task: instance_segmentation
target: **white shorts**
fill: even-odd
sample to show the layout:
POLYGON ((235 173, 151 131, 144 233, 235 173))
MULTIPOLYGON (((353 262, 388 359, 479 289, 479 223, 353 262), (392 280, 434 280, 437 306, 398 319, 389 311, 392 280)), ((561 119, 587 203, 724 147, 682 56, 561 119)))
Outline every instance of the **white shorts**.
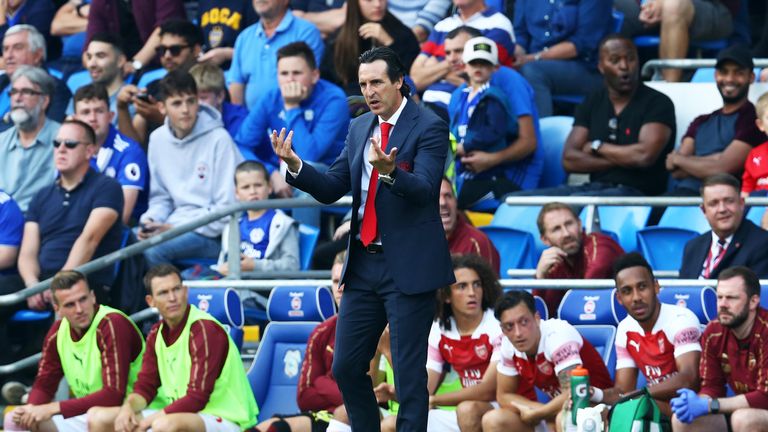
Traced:
MULTIPOLYGON (((427 432, 439 432, 443 431, 452 432, 460 432, 458 425, 456 410, 430 409, 428 415, 428 423, 427 432)), ((499 408, 498 402, 492 401, 490 403, 493 409, 499 408)))
MULTIPOLYGON (((236 424, 228 420, 205 413, 196 413, 200 416, 204 423, 206 432, 240 432, 241 428, 236 424)), ((143 410, 141 415, 145 418, 157 412, 157 410, 143 410)))
POLYGON ((88 429, 87 424, 87 414, 83 414, 64 419, 62 415, 54 415, 51 419, 59 432, 87 432, 88 429))

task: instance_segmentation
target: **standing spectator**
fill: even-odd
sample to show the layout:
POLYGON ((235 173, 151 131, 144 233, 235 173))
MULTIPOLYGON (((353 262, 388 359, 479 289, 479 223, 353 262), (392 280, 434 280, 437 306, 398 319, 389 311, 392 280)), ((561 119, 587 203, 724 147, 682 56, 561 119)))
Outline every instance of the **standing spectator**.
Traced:
POLYGON ((92 0, 88 16, 86 43, 90 42, 91 38, 97 33, 109 33, 120 34, 125 42, 124 51, 130 62, 125 65, 125 74, 136 73, 146 68, 154 58, 156 48, 160 43, 160 25, 172 19, 186 19, 186 12, 182 0, 133 0, 129 2, 117 0, 92 0))
POLYGON ((146 211, 149 191, 149 172, 146 155, 139 145, 134 141, 120 133, 112 124, 112 120, 115 114, 108 106, 109 100, 105 88, 98 84, 89 84, 82 87, 74 95, 75 117, 93 128, 96 136, 96 153, 90 162, 93 169, 110 177, 117 179, 122 187, 124 202, 122 213, 122 220, 127 226, 132 219, 136 220, 146 211))
MULTIPOLYGON (((236 165, 243 160, 230 136, 223 127, 220 114, 214 109, 206 105, 198 105, 196 83, 189 73, 177 70, 169 73, 159 83, 159 97, 161 109, 166 118, 164 125, 153 132, 149 141, 150 194, 148 210, 141 216, 138 237, 143 240, 164 232, 176 225, 191 221, 234 203, 232 180, 236 165)), ((216 258, 220 249, 219 238, 227 218, 223 218, 181 235, 145 251, 145 256, 150 266, 187 258, 216 258)))
MULTIPOLYGON (((536 268, 535 278, 540 279, 606 279, 612 277, 612 265, 617 258, 624 254, 623 248, 608 236, 600 233, 587 234, 583 231, 581 221, 570 206, 557 202, 552 202, 543 206, 537 218, 537 224, 542 242, 549 247, 543 251, 536 268)), ((543 298, 551 314, 557 311, 565 291, 535 289, 533 293, 543 298)))
POLYGON ((292 11, 295 16, 305 19, 315 25, 321 33, 322 37, 325 38, 334 33, 344 24, 347 11, 347 0, 291 0, 290 5, 292 11))
MULTIPOLYGON (((55 42, 51 37, 51 22, 56 11, 54 4, 51 0, 7 0, 0 3, 0 35, 4 36, 8 29, 19 24, 25 24, 36 29, 46 39, 45 46, 51 46, 55 42)), ((52 50, 52 58, 57 58, 57 53, 52 50)), ((0 59, 0 65, 4 65, 4 57, 0 59)), ((58 40, 54 44, 58 45, 58 40)))
POLYGON ((686 279, 715 279, 723 269, 733 266, 742 265, 747 266, 761 278, 768 278, 768 248, 763 247, 768 243, 768 233, 757 226, 749 219, 744 218, 745 206, 744 198, 740 196, 740 185, 738 179, 729 174, 722 173, 706 178, 703 182, 701 188, 702 203, 701 208, 712 230, 691 240, 685 245, 679 277, 686 279))
MULTIPOLYGON (((686 58, 690 40, 703 41, 728 38, 733 33, 734 19, 742 2, 738 0, 712 0, 708 1, 690 0, 651 0, 640 2, 633 0, 614 0, 614 7, 625 15, 622 33, 630 37, 650 33, 660 35, 659 52, 659 59, 673 59, 686 58)), ((662 69, 663 78, 669 82, 681 81, 682 69, 662 69)))
POLYGON ((320 33, 314 25, 303 19, 294 16, 288 8, 288 0, 268 0, 254 1, 254 7, 260 18, 259 22, 248 27, 236 39, 231 67, 228 73, 228 80, 230 96, 233 103, 243 105, 252 109, 265 94, 276 85, 277 59, 275 53, 282 47, 292 42, 303 41, 310 46, 315 56, 315 64, 321 64, 324 48, 320 33))
MULTIPOLYGON (((58 179, 36 193, 28 208, 18 264, 18 268, 23 284, 20 288, 32 286, 61 270, 73 269, 94 259, 115 251, 120 247, 122 225, 119 218, 123 208, 123 197, 119 185, 115 180, 94 171, 90 166, 90 160, 96 152, 95 134, 90 126, 78 120, 65 120, 58 132, 54 143, 56 168, 59 174, 58 179)), ((111 304, 109 292, 114 276, 112 267, 107 267, 87 275, 89 284, 101 304, 111 304)), ((48 293, 27 298, 28 307, 35 309, 44 309, 51 300, 48 293)))
POLYGON ((90 0, 66 0, 58 9, 50 24, 50 32, 52 36, 60 37, 62 42, 62 50, 61 57, 49 63, 63 73, 61 78, 65 81, 71 74, 83 68, 82 53, 85 47, 86 32, 90 7, 90 0))
POLYGON ((562 1, 550 2, 538 0, 516 0, 514 7, 514 28, 516 40, 515 53, 515 64, 523 75, 533 86, 539 115, 545 117, 553 115, 552 100, 553 95, 586 95, 599 88, 602 80, 597 67, 599 41, 611 31, 612 22, 611 18, 612 0, 582 0, 574 2, 562 1))
POLYGON ((324 61, 323 74, 326 78, 341 85, 347 94, 354 95, 360 95, 360 89, 357 83, 357 75, 358 57, 364 52, 376 46, 388 46, 398 53, 408 71, 419 52, 419 45, 417 39, 409 28, 404 25, 387 10, 387 0, 352 0, 347 3, 346 10, 346 18, 338 33, 329 43, 329 52, 324 61))
POLYGON ((425 42, 434 27, 434 25, 445 17, 451 5, 451 0, 388 0, 389 11, 404 24, 410 28, 416 36, 419 43, 425 42))
POLYGON ((198 102, 206 104, 216 109, 221 114, 223 123, 225 128, 233 138, 237 136, 243 122, 248 115, 248 110, 243 106, 233 104, 227 101, 227 91, 224 73, 219 66, 209 62, 205 62, 194 65, 189 71, 196 82, 198 93, 198 102))
POLYGON ((0 188, 12 196, 24 212, 30 201, 37 191, 51 182, 55 176, 52 142, 60 124, 47 118, 45 113, 50 103, 55 84, 53 78, 42 69, 30 66, 19 66, 12 75, 9 93, 11 100, 10 117, 14 124, 12 128, 0 133, 0 152, 3 156, 0 160, 0 188))
MULTIPOLYGON (((6 90, 15 71, 24 65, 42 68, 47 58, 47 51, 44 36, 35 28, 25 24, 17 24, 6 31, 3 40, 3 51, 6 74, 0 77, 0 114, 2 118, 0 129, 4 131, 14 125, 8 115, 11 104, 10 95, 6 90)), ((49 92, 48 107, 43 111, 49 118, 61 122, 65 117, 66 108, 72 95, 65 82, 52 76, 54 88, 49 92)))
POLYGON ((259 19, 255 11, 252 0, 200 0, 197 6, 197 19, 203 35, 203 54, 197 59, 201 62, 208 62, 228 70, 233 54, 236 38, 244 29, 253 24, 259 19))

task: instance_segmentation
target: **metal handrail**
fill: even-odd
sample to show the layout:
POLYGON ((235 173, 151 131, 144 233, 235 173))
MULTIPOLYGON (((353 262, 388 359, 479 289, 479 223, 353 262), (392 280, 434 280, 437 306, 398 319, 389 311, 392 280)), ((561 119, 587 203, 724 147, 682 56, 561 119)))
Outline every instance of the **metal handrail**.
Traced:
MULTIPOLYGON (((675 206, 699 206, 702 202, 701 197, 609 197, 587 196, 541 196, 519 197, 515 196, 505 198, 504 204, 509 205, 543 205, 555 201, 570 205, 617 206, 648 206, 657 207, 662 206, 666 207, 675 206)), ((763 206, 768 206, 768 197, 746 197, 746 205, 763 206)))
MULTIPOLYGON (((646 76, 651 75, 652 70, 654 77, 658 72, 658 70, 664 68, 683 69, 688 70, 702 68, 710 68, 716 66, 716 59, 654 59, 646 62, 642 67, 641 72, 641 76, 646 76)), ((768 67, 768 58, 755 58, 753 61, 755 67, 768 67)))

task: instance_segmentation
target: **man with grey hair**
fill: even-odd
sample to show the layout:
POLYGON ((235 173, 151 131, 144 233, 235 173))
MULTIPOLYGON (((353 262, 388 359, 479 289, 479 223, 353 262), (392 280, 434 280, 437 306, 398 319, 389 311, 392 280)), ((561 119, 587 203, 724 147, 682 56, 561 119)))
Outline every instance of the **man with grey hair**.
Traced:
POLYGON ((10 90, 2 92, 10 98, 9 118, 14 126, 0 134, 0 152, 3 156, 0 160, 0 187, 12 196, 25 213, 32 197, 38 190, 52 181, 55 177, 52 142, 59 127, 59 123, 46 117, 45 112, 50 104, 55 85, 53 78, 41 68, 23 65, 16 68, 11 77, 10 90))
MULTIPOLYGON (((0 77, 0 115, 2 119, 0 123, 0 132, 8 129, 15 124, 9 116, 9 112, 11 108, 11 99, 7 91, 12 77, 18 68, 25 65, 42 68, 47 56, 45 38, 35 27, 25 24, 11 26, 5 33, 2 44, 2 50, 6 74, 0 77)), ((52 76, 54 88, 49 94, 49 99, 47 115, 52 119, 60 122, 64 119, 67 106, 71 98, 71 93, 65 82, 52 76)))

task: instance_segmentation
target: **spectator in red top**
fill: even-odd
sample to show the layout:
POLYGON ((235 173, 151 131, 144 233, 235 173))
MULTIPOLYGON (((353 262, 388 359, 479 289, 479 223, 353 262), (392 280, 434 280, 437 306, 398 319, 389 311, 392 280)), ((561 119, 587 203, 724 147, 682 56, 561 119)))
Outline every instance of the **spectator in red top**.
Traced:
POLYGON ((671 405, 674 412, 673 431, 714 431, 731 430, 735 432, 768 430, 768 381, 766 377, 768 370, 768 353, 765 348, 768 337, 768 312, 760 306, 760 282, 756 274, 747 267, 738 266, 726 269, 718 276, 717 295, 718 319, 709 323, 701 338, 702 356, 700 364, 701 390, 698 395, 691 389, 679 389, 677 398, 672 399, 671 405), (726 384, 732 389, 736 396, 726 397, 726 384))
POLYGON ((460 255, 474 254, 483 257, 498 275, 500 264, 499 253, 489 239, 483 232, 472 226, 464 214, 458 211, 457 200, 451 183, 447 178, 443 178, 440 191, 439 202, 441 218, 451 254, 460 255))
MULTIPOLYGON (((110 309, 94 323, 100 308, 107 307, 99 305, 83 274, 76 271, 62 271, 56 274, 51 284, 51 290, 55 310, 61 317, 51 328, 45 338, 42 351, 42 358, 38 364, 38 373, 28 398, 28 403, 11 411, 5 417, 4 430, 48 430, 87 431, 86 411, 93 406, 119 406, 126 394, 126 390, 129 385, 131 366, 141 354, 144 340, 137 327, 123 313, 110 309), (88 374, 81 376, 68 376, 62 360, 63 350, 78 360, 76 348, 64 348, 76 344, 89 344, 88 338, 97 346, 100 353, 100 374, 102 386, 100 390, 77 398, 61 401, 54 401, 54 397, 62 378, 67 378, 68 382, 75 383, 79 380, 87 380, 88 374), (96 325, 95 331, 90 331, 92 325, 96 325), (68 334, 62 334, 68 328, 68 334)), ((77 394, 77 384, 73 388, 77 394)))
MULTIPOLYGON (((581 222, 571 207, 559 202, 552 202, 542 207, 537 219, 537 223, 542 242, 549 247, 542 254, 536 268, 536 279, 604 279, 611 278, 613 261, 625 253, 620 245, 608 236, 598 233, 587 234, 583 231, 581 222)), ((543 297, 552 315, 556 311, 565 292, 561 290, 539 290, 534 290, 534 294, 543 297)))
MULTIPOLYGON (((741 196, 745 198, 750 195, 755 196, 768 196, 768 140, 752 149, 750 151, 746 158, 742 177, 741 196)), ((768 93, 764 93, 757 101, 755 105, 757 118, 756 117, 756 126, 764 133, 768 133, 768 93)), ((768 210, 763 215, 761 222, 761 226, 764 230, 768 228, 768 210)))

